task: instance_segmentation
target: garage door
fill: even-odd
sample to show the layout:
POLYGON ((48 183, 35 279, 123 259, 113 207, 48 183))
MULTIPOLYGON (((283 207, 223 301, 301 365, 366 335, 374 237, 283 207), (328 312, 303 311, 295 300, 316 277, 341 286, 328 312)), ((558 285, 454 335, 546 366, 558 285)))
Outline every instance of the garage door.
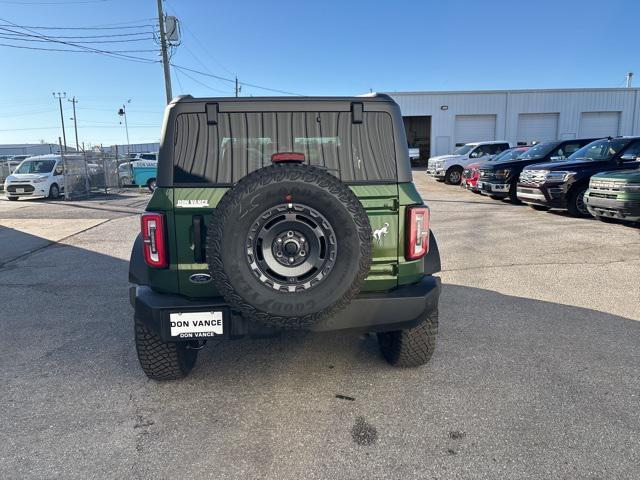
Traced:
POLYGON ((580 119, 579 136, 583 138, 590 138, 612 136, 617 136, 619 133, 619 128, 620 112, 583 112, 580 119))
POLYGON ((457 115, 455 119, 455 145, 461 145, 472 142, 495 140, 496 124, 496 115, 457 115))
POLYGON ((530 144, 533 142, 537 142, 557 140, 558 136, 559 113, 542 113, 540 114, 520 114, 518 118, 517 141, 520 144, 530 144))

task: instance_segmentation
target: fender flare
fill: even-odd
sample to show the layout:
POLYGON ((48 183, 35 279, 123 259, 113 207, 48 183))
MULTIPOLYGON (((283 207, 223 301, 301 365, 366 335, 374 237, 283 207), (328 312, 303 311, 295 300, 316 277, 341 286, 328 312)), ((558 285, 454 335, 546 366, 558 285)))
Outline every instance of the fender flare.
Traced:
POLYGON ((148 268, 144 260, 141 234, 138 234, 134 242, 131 253, 129 265, 129 282, 138 285, 149 285, 148 268))
POLYGON ((441 262, 440 257, 439 250, 435 236, 430 229, 429 242, 429 250, 427 254, 423 257, 424 267, 424 273, 430 275, 441 271, 441 262))

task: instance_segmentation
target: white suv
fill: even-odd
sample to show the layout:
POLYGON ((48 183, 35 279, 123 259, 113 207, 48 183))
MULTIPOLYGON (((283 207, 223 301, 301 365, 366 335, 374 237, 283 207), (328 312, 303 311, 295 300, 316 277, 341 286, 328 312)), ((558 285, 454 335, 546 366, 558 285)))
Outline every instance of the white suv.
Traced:
POLYGON ((449 184, 459 184, 461 180, 464 168, 470 164, 491 159, 496 155, 507 149, 511 148, 509 143, 505 141, 484 141, 465 144, 454 151, 453 154, 431 157, 428 161, 427 174, 432 176, 440 181, 444 181, 449 184))
POLYGON ((23 196, 37 197, 46 197, 54 199, 59 198, 64 191, 63 161, 59 155, 42 155, 27 158, 21 162, 11 175, 7 176, 4 183, 5 194, 8 199, 14 201, 23 196))

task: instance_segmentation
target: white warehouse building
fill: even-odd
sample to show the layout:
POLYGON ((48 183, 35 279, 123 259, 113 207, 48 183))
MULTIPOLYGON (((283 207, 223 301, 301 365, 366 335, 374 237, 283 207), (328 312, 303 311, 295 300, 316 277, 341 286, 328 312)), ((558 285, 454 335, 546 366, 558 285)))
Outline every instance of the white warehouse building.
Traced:
POLYGON ((638 88, 594 88, 590 89, 567 89, 433 92, 387 92, 399 105, 403 115, 409 148, 420 148, 420 157, 423 162, 430 156, 450 153, 455 147, 469 142, 489 140, 505 140, 514 145, 561 139, 640 135, 640 96, 638 88))

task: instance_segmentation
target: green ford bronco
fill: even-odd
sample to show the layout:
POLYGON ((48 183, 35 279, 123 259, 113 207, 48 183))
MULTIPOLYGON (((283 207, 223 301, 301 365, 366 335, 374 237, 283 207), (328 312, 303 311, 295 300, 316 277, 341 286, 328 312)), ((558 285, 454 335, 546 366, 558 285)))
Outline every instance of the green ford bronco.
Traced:
POLYGON ((416 366, 428 362, 434 350, 438 323, 439 278, 440 260, 436 241, 429 228, 429 213, 412 181, 406 138, 399 107, 386 95, 346 98, 209 98, 177 97, 166 109, 159 155, 157 186, 141 219, 141 232, 135 242, 130 260, 130 298, 135 311, 135 341, 142 370, 152 379, 163 380, 185 377, 193 368, 198 352, 209 339, 224 340, 269 335, 288 329, 323 331, 350 329, 376 333, 382 354, 394 366, 416 366))
POLYGON ((589 187, 584 196, 584 203, 590 213, 596 218, 602 220, 617 219, 632 222, 640 222, 640 168, 639 169, 625 170, 599 173, 591 177, 589 187))

